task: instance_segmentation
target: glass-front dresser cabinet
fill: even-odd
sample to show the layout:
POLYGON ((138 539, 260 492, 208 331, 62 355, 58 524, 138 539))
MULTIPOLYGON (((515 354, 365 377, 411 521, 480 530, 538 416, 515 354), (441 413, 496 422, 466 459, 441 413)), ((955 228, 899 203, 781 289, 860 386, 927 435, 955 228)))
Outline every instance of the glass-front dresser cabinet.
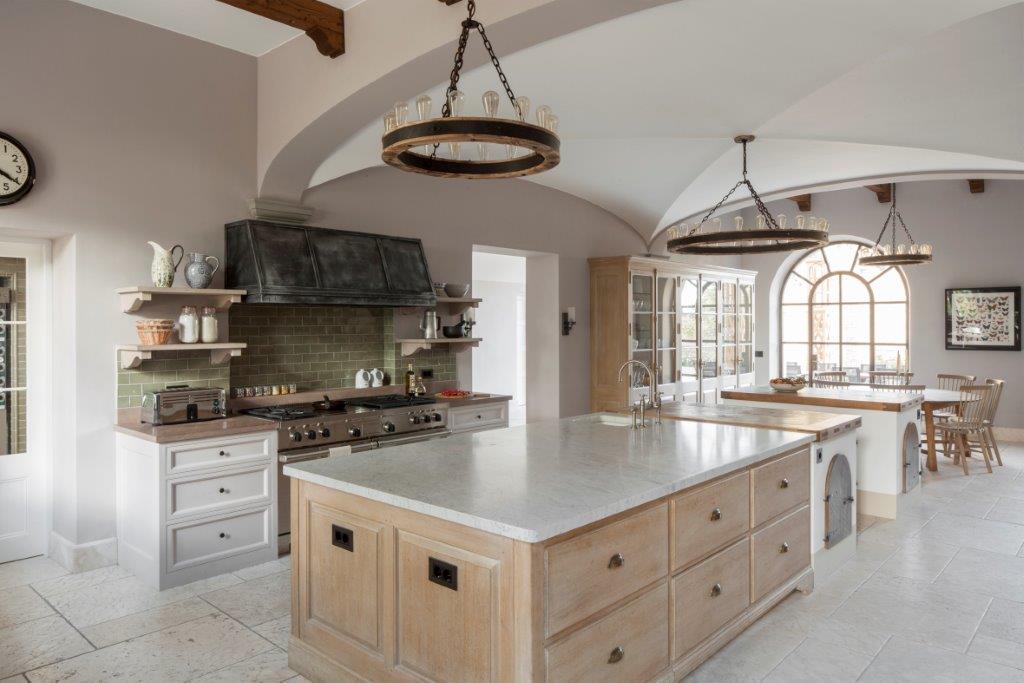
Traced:
POLYGON ((650 366, 663 401, 682 401, 694 403, 716 403, 721 389, 754 384, 754 271, 720 267, 702 267, 675 262, 669 258, 625 256, 590 259, 590 320, 591 410, 620 410, 647 392, 648 378, 643 370, 634 364, 619 377, 619 368, 630 358, 650 366))

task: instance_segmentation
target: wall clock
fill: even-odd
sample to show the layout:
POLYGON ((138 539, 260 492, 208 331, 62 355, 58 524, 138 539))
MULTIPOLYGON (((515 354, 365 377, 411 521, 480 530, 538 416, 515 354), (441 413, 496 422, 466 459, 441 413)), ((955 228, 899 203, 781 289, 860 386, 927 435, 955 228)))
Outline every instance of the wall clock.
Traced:
POLYGON ((33 160, 26 147, 14 137, 0 131, 0 206, 12 204, 24 198, 31 191, 36 179, 36 173, 33 160))

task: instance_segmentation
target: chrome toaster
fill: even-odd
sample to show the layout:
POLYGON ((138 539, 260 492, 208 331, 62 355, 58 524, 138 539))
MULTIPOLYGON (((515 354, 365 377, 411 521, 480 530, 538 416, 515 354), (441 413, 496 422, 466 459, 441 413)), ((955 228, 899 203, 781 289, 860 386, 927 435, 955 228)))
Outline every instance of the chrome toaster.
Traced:
POLYGON ((192 388, 187 386, 168 386, 167 389, 144 393, 142 402, 141 415, 141 422, 156 425, 174 424, 226 418, 226 391, 221 388, 192 388))

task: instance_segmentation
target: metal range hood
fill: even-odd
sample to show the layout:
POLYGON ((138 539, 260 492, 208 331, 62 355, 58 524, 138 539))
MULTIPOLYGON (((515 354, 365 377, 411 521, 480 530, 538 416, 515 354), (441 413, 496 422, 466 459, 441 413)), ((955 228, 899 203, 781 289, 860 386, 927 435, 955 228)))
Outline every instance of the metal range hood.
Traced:
POLYGON ((247 290, 245 303, 262 303, 361 306, 434 306, 436 301, 421 240, 340 230, 280 224, 257 220, 242 220, 226 225, 226 251, 225 284, 227 288, 247 290))

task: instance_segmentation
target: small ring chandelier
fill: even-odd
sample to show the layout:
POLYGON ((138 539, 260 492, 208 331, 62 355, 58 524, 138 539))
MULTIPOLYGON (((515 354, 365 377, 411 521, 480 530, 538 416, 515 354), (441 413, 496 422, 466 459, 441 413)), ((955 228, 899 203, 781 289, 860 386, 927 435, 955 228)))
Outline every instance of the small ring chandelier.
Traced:
POLYGON ((890 209, 882 229, 873 247, 861 247, 859 263, 863 265, 888 266, 897 265, 914 265, 932 262, 932 247, 929 243, 919 245, 915 242, 900 213, 896 207, 896 185, 892 182, 890 209), (909 244, 897 243, 896 236, 896 228, 897 220, 908 238, 909 244), (891 228, 891 237, 890 244, 881 244, 887 229, 891 228))
MULTIPOLYGON (((669 228, 668 251, 672 253, 689 254, 720 255, 788 251, 822 246, 828 243, 828 222, 824 219, 810 219, 810 226, 804 216, 797 216, 797 228, 786 228, 784 215, 778 220, 770 214, 747 176, 747 144, 755 139, 755 135, 743 134, 735 137, 734 141, 742 145, 743 153, 742 177, 724 197, 704 215, 700 222, 683 235, 678 227, 669 228), (742 217, 736 217, 735 230, 703 230, 704 226, 741 185, 745 185, 754 201, 758 213, 756 229, 742 229, 742 217)), ((716 219, 714 225, 720 225, 720 220, 716 219)))
POLYGON ((536 114, 539 126, 526 123, 530 105, 529 97, 515 97, 482 24, 474 19, 476 8, 475 0, 468 0, 468 17, 463 22, 441 117, 430 119, 431 99, 423 94, 415 102, 421 120, 407 123, 409 108, 406 102, 397 103, 394 110, 385 115, 382 158, 385 163, 403 170, 450 178, 510 178, 540 173, 557 165, 560 160, 560 141, 557 133, 558 119, 547 106, 538 107, 536 114), (483 93, 484 117, 460 116, 466 96, 457 88, 470 32, 473 28, 478 32, 518 119, 497 118, 500 96, 494 90, 483 93), (489 159, 491 144, 504 150, 504 159, 489 159), (448 157, 440 157, 439 150, 443 144, 447 146, 448 157))

